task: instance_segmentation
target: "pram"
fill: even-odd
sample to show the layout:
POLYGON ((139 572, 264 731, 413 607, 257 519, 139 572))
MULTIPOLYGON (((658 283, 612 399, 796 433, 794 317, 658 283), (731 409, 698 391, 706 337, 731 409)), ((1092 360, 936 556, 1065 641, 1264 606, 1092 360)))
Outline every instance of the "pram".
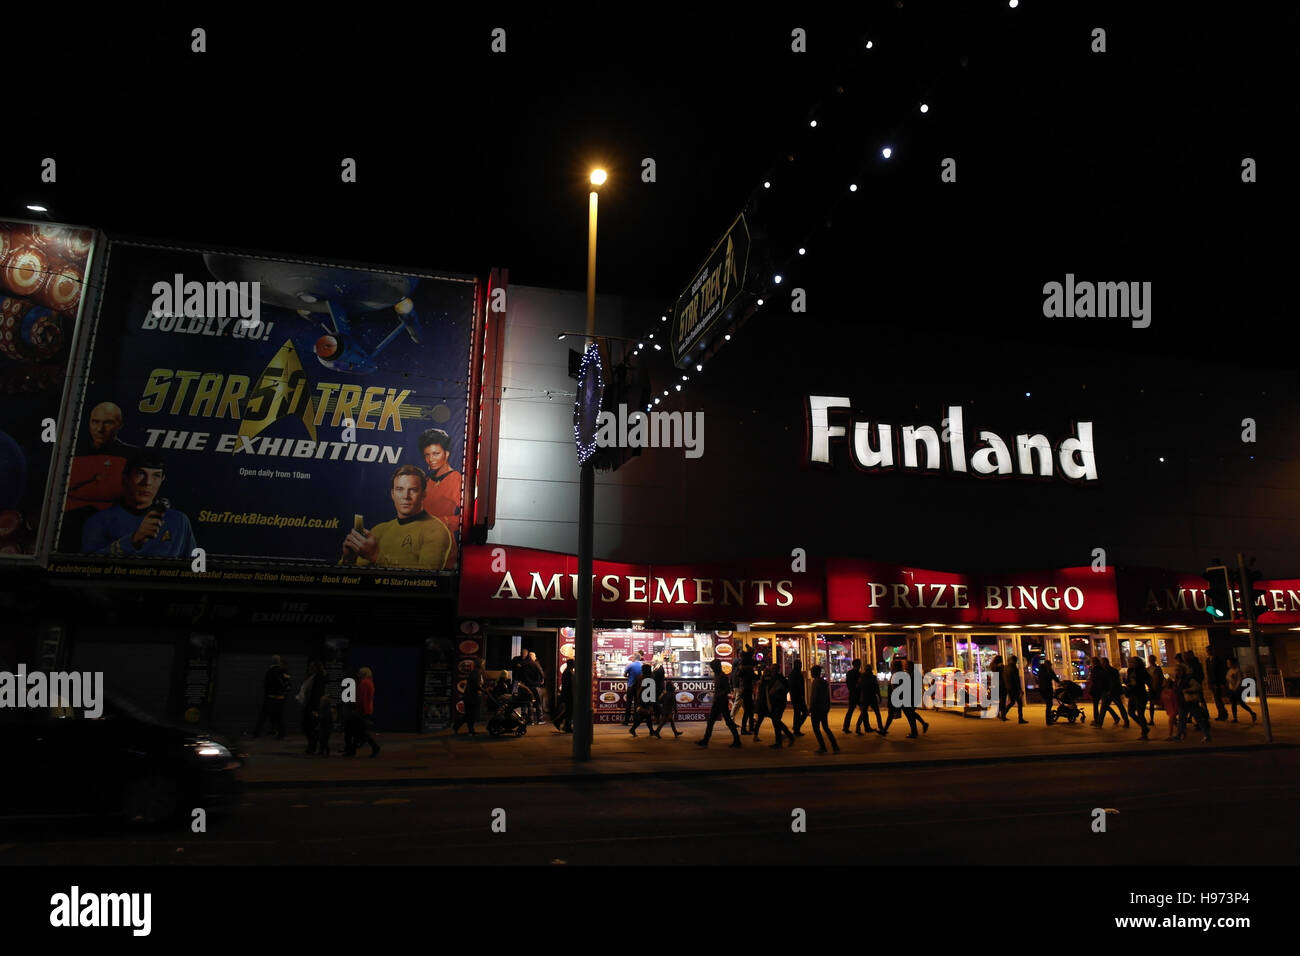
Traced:
POLYGON ((510 692, 489 696, 489 705, 493 712, 487 723, 487 730, 491 736, 514 734, 519 737, 525 735, 531 719, 532 705, 532 695, 517 681, 510 692))
POLYGON ((1076 703, 1083 695, 1083 689, 1073 681, 1066 680, 1061 682, 1053 696, 1058 705, 1050 714, 1051 719, 1065 719, 1072 724, 1078 719, 1081 727, 1084 723, 1082 711, 1076 703))

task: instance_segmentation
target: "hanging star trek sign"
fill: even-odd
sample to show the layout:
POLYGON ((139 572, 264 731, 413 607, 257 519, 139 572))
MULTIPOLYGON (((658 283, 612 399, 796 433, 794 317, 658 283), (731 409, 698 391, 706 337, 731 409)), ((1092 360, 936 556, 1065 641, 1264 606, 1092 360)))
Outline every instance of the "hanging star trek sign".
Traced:
POLYGON ((675 304, 671 332, 671 344, 674 362, 680 368, 692 362, 692 355, 705 349, 717 331, 734 320, 745 284, 750 250, 750 236, 743 212, 711 252, 705 263, 685 289, 675 304))

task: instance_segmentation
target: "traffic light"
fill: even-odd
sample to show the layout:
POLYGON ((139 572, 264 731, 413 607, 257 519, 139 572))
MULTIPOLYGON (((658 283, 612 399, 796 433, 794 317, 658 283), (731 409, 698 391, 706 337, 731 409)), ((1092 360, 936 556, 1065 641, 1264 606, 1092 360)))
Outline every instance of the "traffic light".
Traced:
POLYGON ((1203 576, 1207 582, 1206 596, 1206 612, 1216 620, 1232 620, 1233 615, 1230 591, 1228 569, 1224 566, 1213 566, 1205 570, 1203 576))
POLYGON ((1253 617, 1257 620, 1261 614, 1266 613, 1269 607, 1267 599, 1267 591, 1255 589, 1255 583, 1263 578, 1263 573, 1253 567, 1254 559, 1252 558, 1246 569, 1248 580, 1241 583, 1240 593, 1242 601, 1253 609, 1253 617))

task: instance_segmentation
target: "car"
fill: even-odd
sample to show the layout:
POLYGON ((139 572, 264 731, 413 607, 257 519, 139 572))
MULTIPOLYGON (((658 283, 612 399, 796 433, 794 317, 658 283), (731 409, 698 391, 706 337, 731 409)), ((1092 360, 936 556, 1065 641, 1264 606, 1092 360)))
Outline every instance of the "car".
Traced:
POLYGON ((0 789, 0 816, 110 815, 139 824, 166 824, 188 819, 191 809, 219 810, 233 804, 242 787, 236 772, 247 762, 247 754, 238 753, 221 739, 189 727, 170 724, 147 715, 122 696, 105 695, 101 716, 92 718, 73 708, 45 707, 0 707, 0 751, 4 756, 7 777, 0 789))

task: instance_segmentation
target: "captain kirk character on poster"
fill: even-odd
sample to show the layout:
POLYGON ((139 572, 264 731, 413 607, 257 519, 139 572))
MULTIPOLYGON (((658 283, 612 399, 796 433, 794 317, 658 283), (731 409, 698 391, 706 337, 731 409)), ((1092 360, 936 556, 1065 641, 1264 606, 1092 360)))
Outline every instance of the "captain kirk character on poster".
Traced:
POLYGON ((74 459, 64 501, 85 523, 79 536, 66 519, 59 552, 172 555, 189 536, 201 541, 209 568, 259 561, 325 568, 344 565, 440 573, 458 566, 462 478, 452 464, 464 459, 468 405, 466 374, 478 289, 475 278, 404 274, 301 261, 215 253, 112 242, 87 379, 94 384, 77 404, 76 433, 89 438, 74 459), (186 509, 157 512, 157 489, 143 502, 151 482, 163 480, 161 468, 145 465, 124 489, 122 468, 133 448, 166 457, 166 488, 186 509))

